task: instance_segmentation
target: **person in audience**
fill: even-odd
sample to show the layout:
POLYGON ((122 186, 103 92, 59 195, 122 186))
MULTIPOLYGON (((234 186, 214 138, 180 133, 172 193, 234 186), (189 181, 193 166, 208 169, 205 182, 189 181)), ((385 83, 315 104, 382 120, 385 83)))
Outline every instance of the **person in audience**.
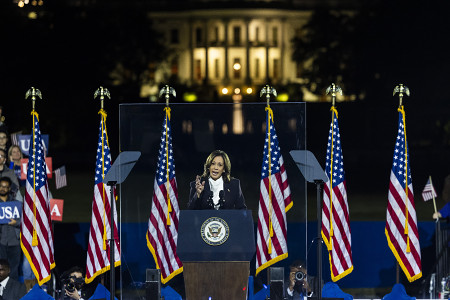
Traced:
POLYGON ((82 269, 78 266, 74 266, 62 274, 61 277, 63 285, 62 290, 65 293, 61 299, 68 300, 86 300, 90 298, 94 292, 97 285, 97 281, 95 280, 89 284, 85 284, 84 273, 82 269))
MULTIPOLYGON (((9 269, 10 273, 8 273, 13 279, 18 280, 19 278, 19 268, 21 256, 20 239, 20 218, 12 218, 9 223, 4 224, 0 224, 0 258, 5 259, 9 262, 10 267, 9 269)), ((14 197, 11 194, 11 182, 10 178, 6 177, 2 177, 0 180, 0 201, 4 202, 8 202, 15 201, 14 197)))
POLYGON ((4 149, 2 150, 7 151, 8 147, 7 142, 8 144, 8 138, 7 131, 1 128, 0 129, 0 149, 4 149))
MULTIPOLYGON (((433 218, 437 220, 441 218, 446 219, 447 219, 447 224, 450 223, 450 175, 448 175, 445 179, 444 183, 444 187, 442 193, 442 197, 443 199, 446 203, 441 209, 433 214, 433 218)), ((448 228, 447 231, 447 255, 450 255, 450 231, 448 228)))
POLYGON ((26 180, 22 180, 21 177, 21 160, 23 157, 22 151, 21 151, 20 147, 16 145, 12 145, 8 150, 8 164, 10 169, 14 170, 14 171, 19 182, 19 186, 21 187, 25 186, 26 180))
POLYGON ((287 284, 286 293, 286 300, 302 300, 306 297, 310 297, 313 295, 313 291, 310 285, 311 281, 313 278, 309 276, 307 272, 306 265, 303 261, 299 260, 295 260, 290 266, 290 270, 289 277, 287 284))
POLYGON ((24 284, 21 283, 13 278, 10 277, 10 266, 8 260, 4 259, 0 259, 0 299, 7 300, 16 300, 20 299, 25 296, 27 292, 24 284))
POLYGON ((433 216, 434 219, 443 218, 449 218, 450 216, 450 175, 448 175, 445 179, 444 183, 444 187, 442 193, 442 197, 443 199, 446 203, 439 211, 434 213, 433 216))
POLYGON ((7 155, 6 151, 0 148, 0 178, 3 177, 7 177, 11 180, 11 184, 10 189, 11 187, 12 196, 17 200, 23 202, 23 198, 22 195, 19 190, 19 184, 18 179, 14 171, 10 169, 6 166, 7 155))

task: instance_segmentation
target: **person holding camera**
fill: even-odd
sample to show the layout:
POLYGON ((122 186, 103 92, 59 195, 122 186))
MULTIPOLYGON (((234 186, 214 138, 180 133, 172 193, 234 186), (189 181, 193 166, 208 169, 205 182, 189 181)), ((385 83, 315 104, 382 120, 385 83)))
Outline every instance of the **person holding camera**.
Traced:
POLYGON ((62 276, 62 289, 64 292, 63 297, 60 299, 67 300, 72 299, 79 300, 83 300, 88 299, 84 292, 84 280, 83 271, 80 267, 76 266, 65 272, 62 276))
POLYGON ((307 275, 307 271, 306 266, 304 262, 300 260, 295 260, 290 266, 289 281, 287 285, 286 294, 286 300, 302 300, 306 297, 310 297, 314 294, 310 286, 310 283, 313 278, 312 278, 307 275))

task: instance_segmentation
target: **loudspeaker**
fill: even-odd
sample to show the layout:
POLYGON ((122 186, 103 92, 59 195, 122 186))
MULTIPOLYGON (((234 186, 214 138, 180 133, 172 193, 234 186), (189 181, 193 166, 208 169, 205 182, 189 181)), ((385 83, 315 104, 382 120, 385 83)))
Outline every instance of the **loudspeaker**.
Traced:
POLYGON ((284 298, 284 268, 282 267, 270 267, 269 270, 269 274, 270 296, 270 300, 283 300, 284 298))
POLYGON ((158 269, 146 269, 146 282, 145 286, 146 290, 146 300, 159 300, 161 297, 161 284, 160 277, 161 279, 160 270, 158 269))

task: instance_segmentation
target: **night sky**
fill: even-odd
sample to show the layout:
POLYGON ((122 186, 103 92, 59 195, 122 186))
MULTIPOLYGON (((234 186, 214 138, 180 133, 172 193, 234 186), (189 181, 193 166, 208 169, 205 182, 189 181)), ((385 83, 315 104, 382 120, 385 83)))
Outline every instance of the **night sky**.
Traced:
MULTIPOLYGON (((120 51, 120 45, 127 42, 126 37, 136 35, 131 41, 144 39, 139 35, 139 19, 129 22, 136 8, 124 1, 125 9, 116 2, 117 6, 76 8, 67 6, 58 1, 46 1, 39 18, 33 21, 27 18, 28 8, 20 8, 11 2, 3 1, 0 10, 3 46, 0 88, 4 116, 10 132, 22 131, 29 134, 31 126, 31 101, 23 99, 26 92, 31 86, 41 89, 44 99, 36 102, 40 119, 42 132, 50 134, 50 153, 53 157, 55 166, 65 164, 71 169, 88 170, 94 163, 94 147, 97 137, 100 103, 92 97, 95 91, 101 84, 110 89, 112 100, 105 101, 105 109, 108 113, 108 127, 113 155, 118 155, 118 119, 120 103, 144 103, 149 101, 139 97, 138 85, 112 86, 108 73, 109 65, 101 63, 114 54, 133 58, 133 46, 120 51), (94 21, 83 18, 84 14, 95 15, 94 21), (108 18, 117 19, 112 24, 108 18)), ((361 160, 371 159, 385 162, 385 167, 389 169, 392 159, 393 141, 396 128, 398 99, 392 96, 393 88, 401 82, 411 89, 411 97, 405 100, 407 127, 413 162, 413 171, 420 179, 416 189, 421 189, 428 176, 435 174, 436 187, 440 192, 444 176, 448 173, 449 162, 450 134, 449 106, 447 85, 450 62, 448 58, 448 33, 450 28, 448 18, 448 4, 443 1, 433 0, 429 1, 399 1, 393 4, 389 1, 382 1, 373 9, 378 12, 378 19, 370 20, 368 33, 350 42, 357 46, 368 47, 367 63, 373 59, 381 66, 381 78, 377 77, 367 83, 373 92, 366 95, 364 100, 339 104, 341 132, 353 132, 343 138, 347 168, 359 169, 361 160)), ((329 103, 308 104, 307 130, 308 146, 323 162, 324 142, 329 122, 329 103)), ((360 188, 365 185, 357 174, 355 187, 360 188)), ((379 189, 385 189, 387 179, 379 182, 379 189)), ((360 5, 358 9, 371 10, 360 5)), ((199 99, 206 103, 210 99, 199 99)), ((298 98, 291 101, 302 101, 298 98)))

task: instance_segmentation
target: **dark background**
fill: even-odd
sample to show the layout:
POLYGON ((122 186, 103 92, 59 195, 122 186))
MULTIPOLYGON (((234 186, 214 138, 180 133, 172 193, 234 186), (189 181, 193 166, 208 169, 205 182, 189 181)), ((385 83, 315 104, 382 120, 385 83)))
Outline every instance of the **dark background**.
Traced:
MULTIPOLYGON (((390 171, 398 118, 398 98, 392 96, 393 88, 401 82, 411 89, 411 96, 405 99, 406 121, 418 221, 430 221, 433 210, 431 202, 424 203, 420 194, 430 174, 438 193, 437 206, 441 207, 444 203, 440 196, 444 177, 450 173, 450 108, 448 92, 450 61, 448 56, 449 4, 445 1, 432 0, 428 1, 372 1, 351 2, 329 1, 330 5, 322 5, 309 25, 315 39, 302 41, 305 50, 327 49, 315 62, 316 70, 309 70, 310 82, 318 82, 316 94, 323 95, 326 87, 333 81, 343 86, 344 94, 355 94, 358 98, 353 102, 338 103, 339 121, 349 197, 350 215, 352 221, 383 221, 385 216, 390 171), (335 8, 344 3, 343 8, 360 11, 359 19, 331 18, 322 11, 330 7, 335 8), (336 49, 331 46, 336 39, 341 42, 336 49), (345 68, 338 67, 340 60, 345 62, 345 68)), ((128 75, 119 85, 114 85, 110 74, 117 62, 124 62, 130 74, 138 74, 147 68, 148 62, 164 60, 165 50, 160 44, 158 35, 151 30, 151 21, 143 18, 143 13, 158 1, 98 1, 89 5, 76 6, 67 1, 50 0, 38 11, 39 17, 34 20, 27 18, 30 8, 19 9, 12 1, 2 1, 0 5, 0 29, 2 44, 0 75, 0 102, 10 132, 22 131, 28 134, 32 126, 31 101, 25 99, 25 93, 32 86, 41 89, 44 99, 35 103, 40 117, 41 132, 50 134, 50 152, 55 168, 66 164, 68 176, 68 186, 58 191, 50 181, 53 197, 65 199, 64 222, 90 222, 96 145, 98 133, 100 102, 92 96, 101 84, 110 90, 113 99, 105 101, 110 145, 114 159, 119 152, 119 103, 147 103, 148 99, 139 98, 139 76, 128 75)), ((326 142, 331 115, 328 102, 306 104, 306 148, 312 151, 323 165, 325 160, 326 142)), ((85 262, 77 247, 69 247, 75 251, 56 255, 77 257, 78 261, 85 262)), ((278 1, 271 3, 257 3, 251 5, 262 7, 284 5, 291 1, 278 1)), ((302 95, 294 87, 290 100, 302 102, 302 95)), ((290 222, 296 222, 298 215, 294 210, 287 215, 290 222)), ((309 200, 315 201, 314 187, 309 186, 309 200)), ((230 1, 228 6, 239 8, 240 2, 230 1)), ((199 103, 211 102, 211 98, 200 98, 199 103)), ((311 2, 304 1, 304 7, 311 9, 311 2)), ((312 210, 307 212, 313 220, 316 211, 312 210)), ((177 1, 160 1, 163 6, 177 1)), ((61 264, 69 266, 72 261, 66 260, 61 264)), ((236 152, 245 151, 236 145, 236 152)), ((72 241, 68 241, 64 246, 72 245, 72 241)), ((187 6, 197 1, 187 1, 187 6)), ((310 52, 300 53, 306 57, 310 52)), ((154 173, 154 167, 148 171, 154 173)))

